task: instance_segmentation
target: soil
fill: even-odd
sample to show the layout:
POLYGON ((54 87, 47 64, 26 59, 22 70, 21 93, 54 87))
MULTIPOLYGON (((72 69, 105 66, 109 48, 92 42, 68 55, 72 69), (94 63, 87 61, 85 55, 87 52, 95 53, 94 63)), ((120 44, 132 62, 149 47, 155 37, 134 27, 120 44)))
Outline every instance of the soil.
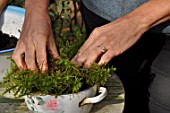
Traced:
POLYGON ((16 45, 18 40, 16 37, 12 36, 8 35, 10 34, 3 33, 1 30, 0 32, 0 51, 3 50, 10 49, 11 48, 15 48, 16 45))

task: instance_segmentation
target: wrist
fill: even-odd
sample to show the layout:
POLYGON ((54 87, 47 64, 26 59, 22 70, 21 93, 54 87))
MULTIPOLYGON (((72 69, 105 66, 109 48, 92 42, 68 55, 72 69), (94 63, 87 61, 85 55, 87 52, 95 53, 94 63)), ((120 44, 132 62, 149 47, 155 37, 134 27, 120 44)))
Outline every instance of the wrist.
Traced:
POLYGON ((144 32, 161 23, 166 21, 170 19, 170 14, 169 9, 170 11, 169 3, 168 5, 169 0, 151 0, 144 4, 139 7, 130 13, 126 15, 127 17, 131 18, 133 22, 137 24, 138 28, 142 29, 144 32), (165 8, 162 8, 163 7, 165 8))
POLYGON ((35 9, 36 7, 36 11, 38 9, 44 10, 48 10, 49 2, 51 0, 40 0, 42 1, 38 0, 26 0, 25 3, 25 7, 27 10, 30 9, 35 9))
POLYGON ((145 32, 149 29, 148 24, 145 23, 143 19, 141 19, 142 15, 140 15, 137 13, 130 13, 126 15, 121 18, 123 21, 124 19, 124 24, 126 24, 129 28, 133 30, 133 32, 140 33, 138 34, 143 34, 145 32))

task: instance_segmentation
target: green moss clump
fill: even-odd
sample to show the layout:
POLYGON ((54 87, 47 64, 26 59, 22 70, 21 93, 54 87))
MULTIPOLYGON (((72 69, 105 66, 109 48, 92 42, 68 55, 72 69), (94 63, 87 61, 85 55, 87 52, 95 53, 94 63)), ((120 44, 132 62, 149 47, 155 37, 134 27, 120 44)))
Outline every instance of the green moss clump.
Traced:
POLYGON ((63 94, 73 93, 77 93, 82 90, 91 86, 96 85, 104 85, 104 84, 110 75, 110 71, 114 71, 116 69, 114 68, 106 68, 106 66, 101 67, 96 64, 95 64, 90 68, 77 68, 73 63, 66 59, 63 59, 59 61, 53 61, 51 62, 54 67, 49 69, 48 72, 43 73, 39 70, 34 72, 30 70, 25 70, 25 71, 18 69, 18 67, 13 62, 11 69, 7 74, 3 81, 3 84, 5 84, 6 90, 4 94, 11 91, 14 92, 14 96, 16 97, 20 97, 26 95, 31 95, 38 94, 40 95, 49 94, 57 96, 63 94))

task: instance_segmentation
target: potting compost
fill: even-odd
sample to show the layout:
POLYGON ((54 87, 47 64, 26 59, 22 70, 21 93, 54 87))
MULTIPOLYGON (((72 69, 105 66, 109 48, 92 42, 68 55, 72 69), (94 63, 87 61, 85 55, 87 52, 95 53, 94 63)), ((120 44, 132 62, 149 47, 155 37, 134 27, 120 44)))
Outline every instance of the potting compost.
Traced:
POLYGON ((10 34, 3 33, 1 30, 0 32, 0 51, 3 50, 10 49, 11 48, 15 48, 16 45, 18 40, 16 37, 12 36, 8 35, 10 34))

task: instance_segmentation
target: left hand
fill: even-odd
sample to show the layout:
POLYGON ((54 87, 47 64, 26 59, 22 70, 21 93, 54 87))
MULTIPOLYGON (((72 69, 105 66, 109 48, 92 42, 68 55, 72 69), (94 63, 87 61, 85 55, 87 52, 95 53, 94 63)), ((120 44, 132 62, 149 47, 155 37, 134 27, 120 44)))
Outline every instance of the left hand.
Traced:
POLYGON ((133 45, 134 45, 144 32, 145 31, 142 26, 139 26, 137 22, 132 18, 129 18, 125 16, 125 17, 120 18, 110 23, 103 26, 97 28, 92 32, 87 40, 84 44, 80 49, 77 54, 72 60, 72 62, 76 64, 78 67, 81 66, 90 67, 94 62, 99 61, 98 64, 101 65, 105 63, 107 64, 112 58, 121 54, 131 47, 133 45))

